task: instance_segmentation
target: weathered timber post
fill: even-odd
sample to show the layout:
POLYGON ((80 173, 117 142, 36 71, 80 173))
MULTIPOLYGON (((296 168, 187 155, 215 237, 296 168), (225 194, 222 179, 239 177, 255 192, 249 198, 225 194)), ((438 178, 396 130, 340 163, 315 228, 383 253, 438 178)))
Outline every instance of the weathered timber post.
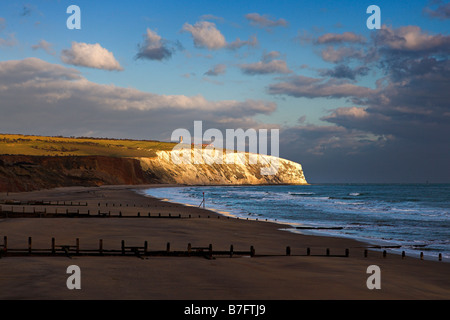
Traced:
POLYGON ((28 239, 28 253, 31 254, 32 252, 32 239, 30 236, 28 239))

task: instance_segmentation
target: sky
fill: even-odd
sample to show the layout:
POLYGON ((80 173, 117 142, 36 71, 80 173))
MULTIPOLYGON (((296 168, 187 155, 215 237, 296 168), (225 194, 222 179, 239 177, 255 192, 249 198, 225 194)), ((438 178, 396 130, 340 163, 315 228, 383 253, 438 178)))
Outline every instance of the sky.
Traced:
POLYGON ((0 133, 102 137, 170 141, 174 129, 185 128, 193 132, 194 121, 202 121, 203 129, 215 128, 225 133, 227 129, 279 129, 279 156, 302 164, 306 179, 311 183, 450 183, 450 35, 450 3, 445 1, 203 1, 66 1, 46 0, 25 2, 2 0, 0 4, 0 133), (380 29, 368 29, 367 22, 373 13, 366 10, 371 4, 380 8, 380 29), (79 16, 67 8, 72 5, 79 6, 79 16), (78 21, 81 29, 68 28, 78 21))

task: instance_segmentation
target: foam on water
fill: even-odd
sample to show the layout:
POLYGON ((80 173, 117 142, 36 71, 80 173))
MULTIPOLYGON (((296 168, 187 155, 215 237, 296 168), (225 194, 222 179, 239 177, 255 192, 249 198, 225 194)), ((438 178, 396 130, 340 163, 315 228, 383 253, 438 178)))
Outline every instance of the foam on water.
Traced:
POLYGON ((256 217, 295 226, 328 227, 342 227, 342 230, 323 230, 305 231, 291 228, 292 231, 313 234, 353 238, 375 244, 400 245, 402 250, 417 255, 422 252, 427 256, 435 257, 441 252, 445 261, 450 258, 450 185, 364 185, 320 185, 298 186, 218 186, 196 187, 155 188, 145 191, 149 195, 195 206, 199 206, 205 194, 207 208, 226 212, 232 215, 244 218, 256 217))

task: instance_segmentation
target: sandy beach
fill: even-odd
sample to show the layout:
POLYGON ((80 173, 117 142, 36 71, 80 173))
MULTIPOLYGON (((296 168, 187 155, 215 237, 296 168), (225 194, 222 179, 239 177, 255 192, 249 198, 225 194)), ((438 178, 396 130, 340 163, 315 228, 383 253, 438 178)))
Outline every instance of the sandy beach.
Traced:
MULTIPOLYGON (((0 300, 42 300, 59 299, 104 300, 290 300, 395 299, 446 300, 450 298, 450 266, 448 262, 423 260, 416 258, 390 254, 384 257, 380 251, 369 250, 366 258, 363 251, 370 245, 349 239, 303 235, 282 230, 287 226, 271 222, 228 218, 211 211, 167 202, 138 194, 135 190, 151 186, 136 186, 71 187, 22 193, 1 193, 0 200, 30 201, 34 200, 74 202, 70 210, 110 212, 114 215, 120 211, 123 216, 144 216, 136 219, 106 218, 0 218, 0 244, 7 235, 8 248, 26 248, 29 236, 33 238, 33 247, 39 248, 50 247, 51 237, 55 238, 57 244, 73 244, 79 239, 81 248, 97 248, 101 238, 104 249, 120 249, 122 239, 129 246, 141 246, 147 241, 149 250, 165 250, 168 242, 171 250, 186 250, 189 243, 194 247, 207 247, 211 244, 215 250, 229 250, 231 244, 235 251, 246 250, 253 246, 256 255, 213 256, 212 260, 203 257, 169 256, 105 256, 101 257, 81 256, 5 256, 0 259, 0 300), (81 290, 69 290, 66 285, 67 276, 66 270, 69 265, 78 265, 81 271, 81 290), (376 264, 381 270, 381 289, 368 289, 366 282, 369 276, 367 267, 376 264), (182 215, 183 219, 149 219, 144 217, 149 213, 153 215, 182 215), (290 247, 290 256, 286 255, 286 247, 290 247), (311 255, 305 255, 308 247, 311 255), (328 248, 331 256, 325 256, 328 248), (344 256, 347 248, 350 256, 344 256), (78 202, 88 205, 77 206, 78 202)), ((65 205, 43 205, 49 213, 56 208, 64 213, 65 205)), ((3 210, 13 205, 2 204, 3 210)), ((23 205, 17 205, 18 210, 23 209, 23 205)), ((33 210, 30 204, 25 210, 33 210)))

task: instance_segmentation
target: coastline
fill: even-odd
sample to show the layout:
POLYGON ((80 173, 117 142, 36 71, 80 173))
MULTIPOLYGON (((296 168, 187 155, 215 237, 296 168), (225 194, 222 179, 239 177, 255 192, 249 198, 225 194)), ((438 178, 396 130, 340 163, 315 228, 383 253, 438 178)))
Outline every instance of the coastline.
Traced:
MULTIPOLYGON (((151 248, 163 249, 169 241, 173 250, 185 250, 188 243, 198 246, 211 245, 219 250, 227 250, 232 244, 236 250, 244 250, 254 245, 256 257, 216 257, 210 260, 196 257, 152 257, 141 259, 134 257, 87 257, 83 256, 61 257, 3 257, 0 261, 0 267, 4 275, 0 280, 2 300, 31 299, 105 299, 109 300, 126 299, 165 300, 180 299, 195 300, 238 299, 258 300, 363 299, 450 299, 450 270, 447 263, 389 254, 385 258, 379 251, 369 250, 368 257, 364 257, 364 250, 370 247, 367 243, 345 238, 299 234, 282 230, 277 222, 228 218, 211 210, 186 206, 146 196, 134 191, 154 187, 167 187, 171 185, 129 185, 125 186, 81 187, 60 188, 23 193, 10 193, 7 198, 45 200, 86 201, 93 210, 109 202, 109 210, 117 210, 120 203, 124 216, 146 210, 153 212, 192 215, 192 219, 74 219, 62 218, 47 219, 21 218, 0 220, 0 236, 8 235, 8 246, 13 247, 25 247, 27 237, 33 237, 33 245, 44 247, 52 236, 60 243, 70 243, 79 238, 83 247, 98 246, 98 239, 103 239, 106 247, 119 247, 121 239, 136 246, 148 240, 151 248), (79 265, 82 271, 82 290, 68 290, 66 286, 67 275, 64 268, 72 264, 79 265), (371 290, 366 287, 367 269, 371 265, 378 265, 381 270, 381 290, 371 290), (346 249, 350 250, 348 257, 342 256, 346 249), (311 256, 305 254, 306 248, 310 248, 311 256), (331 256, 326 256, 325 249, 330 249, 331 256), (286 257, 287 245, 292 253, 286 257)), ((0 194, 0 200, 6 199, 6 194, 0 194)))
MULTIPOLYGON (((390 254, 405 255, 419 259, 434 261, 450 262, 450 257, 447 251, 440 251, 434 250, 430 251, 426 248, 422 250, 417 249, 405 248, 404 243, 397 241, 391 238, 386 239, 342 232, 346 228, 339 225, 323 226, 316 226, 295 220, 274 218, 273 215, 255 214, 248 210, 240 210, 243 208, 235 208, 224 202, 219 202, 222 204, 211 203, 211 199, 207 197, 208 209, 219 214, 233 218, 250 220, 272 222, 280 225, 285 231, 305 235, 324 237, 341 238, 352 239, 366 245, 373 250, 378 250, 381 254, 384 249, 390 254)), ((168 192, 169 197, 150 191, 148 195, 152 197, 156 197, 164 201, 173 202, 189 206, 195 206, 200 202, 201 198, 192 198, 199 202, 186 200, 186 195, 181 199, 180 194, 168 192)), ((215 193, 214 187, 228 187, 237 188, 249 186, 254 187, 256 185, 216 185, 212 186, 208 185, 171 185, 166 188, 204 188, 196 193, 200 195, 202 190, 206 193, 215 193)), ((288 184, 278 184, 274 185, 267 185, 276 188, 279 186, 285 186, 288 184)), ((160 188, 165 189, 165 185, 148 189, 160 188)), ((145 196, 148 193, 138 190, 136 190, 145 196)), ((350 185, 362 185, 358 183, 350 185)), ((327 185, 337 185, 335 184, 324 184, 327 185)), ((192 194, 187 198, 191 199, 192 194)), ((372 184, 362 184, 365 185, 374 185, 372 184)))

